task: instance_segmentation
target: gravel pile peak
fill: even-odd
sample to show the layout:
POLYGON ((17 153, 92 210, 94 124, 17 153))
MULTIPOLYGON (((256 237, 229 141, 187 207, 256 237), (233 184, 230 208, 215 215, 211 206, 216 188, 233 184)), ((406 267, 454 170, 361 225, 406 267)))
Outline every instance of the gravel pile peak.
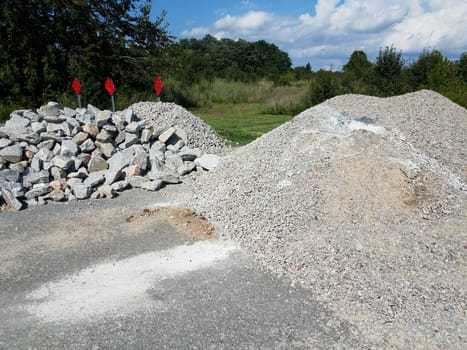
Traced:
POLYGON ((218 168, 198 179, 194 184, 198 196, 191 205, 210 219, 224 235, 234 238, 257 255, 258 259, 268 267, 313 290, 316 296, 336 311, 341 318, 350 322, 369 344, 378 348, 462 348, 466 341, 465 296, 466 198, 465 156, 467 111, 434 92, 422 91, 416 93, 385 99, 355 95, 340 96, 305 111, 289 122, 225 157, 218 168))
POLYGON ((152 102, 139 102, 128 107, 133 110, 137 116, 150 120, 164 127, 180 126, 182 129, 187 131, 188 146, 201 149, 204 151, 215 152, 220 150, 225 146, 223 142, 212 128, 190 112, 184 108, 174 103, 152 102))

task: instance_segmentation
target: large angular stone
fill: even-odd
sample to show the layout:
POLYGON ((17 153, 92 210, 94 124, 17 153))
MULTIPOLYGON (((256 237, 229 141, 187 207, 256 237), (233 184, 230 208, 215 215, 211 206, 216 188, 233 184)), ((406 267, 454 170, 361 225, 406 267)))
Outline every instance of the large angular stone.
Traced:
POLYGON ((52 151, 50 149, 46 148, 42 148, 35 154, 34 158, 37 158, 43 161, 43 162, 50 161, 53 159, 54 155, 52 151))
POLYGON ((110 142, 112 138, 110 134, 104 130, 103 130, 98 134, 96 136, 96 141, 100 142, 101 143, 105 143, 110 142))
POLYGON ((32 131, 39 134, 47 131, 47 122, 43 121, 41 122, 33 122, 31 123, 31 127, 32 131))
POLYGON ((22 173, 28 168, 29 164, 29 162, 25 160, 26 161, 23 161, 15 163, 11 163, 9 166, 10 169, 18 171, 21 173, 22 173))
POLYGON ((47 183, 41 183, 33 186, 33 187, 30 191, 26 192, 25 197, 27 199, 31 199, 39 197, 44 195, 47 194, 52 191, 52 187, 47 183))
POLYGON ((141 186, 138 186, 142 189, 144 189, 150 191, 156 191, 160 189, 163 185, 164 184, 163 181, 159 180, 155 180, 157 181, 147 181, 139 185, 141 186))
POLYGON ((140 168, 142 172, 144 172, 148 169, 149 161, 148 153, 143 149, 138 149, 134 155, 131 160, 130 165, 136 165, 140 168))
POLYGON ((121 152, 117 152, 108 160, 109 168, 105 176, 106 180, 105 184, 110 185, 114 182, 118 180, 121 175, 122 170, 130 164, 131 159, 121 152))
POLYGON ((167 143, 171 137, 175 134, 176 130, 174 127, 171 127, 164 132, 158 137, 159 141, 163 143, 167 143))
POLYGON ((38 149, 42 149, 44 148, 50 150, 52 150, 54 148, 56 140, 46 140, 41 142, 37 145, 38 149))
POLYGON ((24 112, 23 110, 23 115, 26 119, 27 118, 33 122, 40 122, 42 119, 42 117, 36 113, 31 110, 25 110, 24 112))
POLYGON ((104 156, 107 158, 110 158, 115 152, 115 147, 110 143, 104 143, 99 145, 99 148, 104 156))
POLYGON ((151 147, 149 151, 149 157, 151 161, 155 159, 159 160, 159 161, 163 162, 165 161, 165 157, 166 145, 160 141, 156 141, 151 147))
POLYGON ((23 156, 23 149, 20 145, 16 144, 12 144, 14 145, 8 146, 0 150, 0 158, 2 158, 8 162, 13 163, 19 162, 22 160, 23 156))
POLYGON ((166 156, 165 163, 166 167, 170 170, 175 172, 181 167, 184 165, 183 159, 177 154, 173 154, 175 155, 170 155, 166 156))
POLYGON ((62 114, 62 112, 59 107, 59 104, 51 101, 46 105, 42 106, 37 110, 38 114, 45 116, 58 116, 62 114))
POLYGON ((8 146, 10 146, 13 142, 10 140, 6 138, 0 138, 0 149, 2 149, 8 146))
POLYGON ((101 184, 105 181, 105 178, 103 174, 102 173, 94 172, 95 173, 90 173, 88 177, 84 180, 83 184, 90 185, 91 187, 95 187, 101 184))
POLYGON ((16 210, 21 210, 23 206, 23 203, 16 198, 8 189, 2 188, 0 189, 0 193, 6 203, 12 208, 16 210))
POLYGON ((67 175, 67 172, 63 169, 56 167, 51 167, 50 169, 50 173, 54 180, 58 180, 65 179, 67 175))
POLYGON ((201 167, 206 170, 212 170, 216 168, 220 163, 221 159, 219 156, 211 154, 205 154, 199 158, 195 159, 195 164, 201 167))
POLYGON ((74 160, 69 157, 63 156, 58 155, 60 156, 55 156, 52 160, 52 165, 65 170, 65 171, 69 170, 74 164, 74 160))
POLYGON ((8 169, 3 169, 5 170, 0 170, 0 182, 2 181, 15 182, 19 182, 21 178, 21 174, 19 171, 8 169))
POLYGON ((23 176, 23 185, 28 188, 29 188, 36 184, 43 183, 49 183, 50 177, 49 171, 47 170, 42 170, 38 172, 31 172, 28 174, 23 176))
POLYGON ((21 116, 17 114, 12 113, 12 114, 9 120, 6 121, 5 126, 5 127, 10 128, 25 128, 30 125, 31 121, 31 120, 28 119, 21 116))
POLYGON ((2 181, 0 179, 0 189, 5 189, 9 191, 16 198, 23 197, 25 192, 22 184, 18 182, 14 182, 2 181))
POLYGON ((63 140, 61 146, 61 148, 60 155, 70 157, 76 156, 78 154, 79 150, 78 145, 72 140, 63 140))
POLYGON ((104 171, 108 169, 109 165, 106 160, 102 157, 98 155, 94 156, 92 156, 88 164, 87 165, 89 174, 90 173, 101 171, 104 171))
POLYGON ((201 151, 198 149, 192 149, 186 146, 182 148, 179 153, 179 157, 180 155, 184 161, 194 161, 196 158, 201 157, 201 151))
POLYGON ((85 132, 81 131, 82 132, 78 132, 73 138, 73 141, 78 145, 80 145, 86 141, 90 135, 85 132))
POLYGON ((123 181, 114 182, 111 186, 114 190, 119 192, 122 191, 130 186, 129 182, 125 180, 121 180, 123 181))
POLYGON ((100 111, 100 112, 96 114, 96 123, 98 128, 101 129, 104 125, 109 124, 110 121, 112 117, 112 113, 111 112, 106 110, 107 111, 100 111))
POLYGON ((80 150, 83 152, 92 152, 96 147, 94 143, 91 139, 87 138, 80 146, 80 150))
POLYGON ((138 136, 138 135, 127 132, 126 131, 125 138, 125 142, 119 147, 126 148, 130 147, 133 145, 140 143, 140 139, 138 136))
POLYGON ((83 128, 83 131, 90 135, 90 136, 94 138, 98 135, 99 131, 98 127, 95 125, 91 123, 87 123, 83 128))
POLYGON ((177 169, 177 171, 178 175, 182 176, 187 174, 191 172, 196 169, 196 167, 195 163, 190 161, 191 162, 184 162, 184 164, 177 169))
POLYGON ((80 200, 89 198, 92 192, 92 188, 91 186, 87 184, 82 183, 80 184, 76 184, 72 186, 72 190, 77 199, 79 199, 80 200))

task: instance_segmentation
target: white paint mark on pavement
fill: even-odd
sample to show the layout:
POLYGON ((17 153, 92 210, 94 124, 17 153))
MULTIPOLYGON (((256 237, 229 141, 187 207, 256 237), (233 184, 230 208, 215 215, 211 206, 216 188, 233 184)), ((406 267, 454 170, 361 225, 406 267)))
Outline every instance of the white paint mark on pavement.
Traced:
POLYGON ((110 314, 125 314, 149 306, 154 303, 149 297, 147 292, 161 281, 193 271, 211 266, 218 262, 227 258, 231 252, 239 249, 235 244, 224 241, 201 241, 192 245, 175 247, 167 250, 147 253, 123 260, 104 263, 83 270, 61 280, 48 283, 27 295, 27 299, 32 302, 25 307, 31 314, 42 319, 51 321, 82 320, 110 314))

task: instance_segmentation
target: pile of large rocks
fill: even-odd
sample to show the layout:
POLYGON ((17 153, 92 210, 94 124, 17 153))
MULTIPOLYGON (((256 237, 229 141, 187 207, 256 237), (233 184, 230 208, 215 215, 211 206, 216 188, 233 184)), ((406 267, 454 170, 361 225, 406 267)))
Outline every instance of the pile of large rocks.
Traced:
POLYGON ((198 168, 209 170, 216 166, 218 160, 217 156, 203 153, 201 149, 187 146, 187 133, 177 125, 161 127, 151 119, 138 117, 131 108, 121 112, 102 111, 91 105, 86 108, 71 109, 67 108, 61 109, 57 103, 51 102, 34 112, 30 110, 21 110, 13 112, 4 127, 0 128, 0 206, 2 200, 17 211, 26 206, 43 204, 49 201, 67 201, 79 199, 112 197, 118 192, 130 187, 156 191, 166 184, 176 184, 181 182, 180 177, 198 168))

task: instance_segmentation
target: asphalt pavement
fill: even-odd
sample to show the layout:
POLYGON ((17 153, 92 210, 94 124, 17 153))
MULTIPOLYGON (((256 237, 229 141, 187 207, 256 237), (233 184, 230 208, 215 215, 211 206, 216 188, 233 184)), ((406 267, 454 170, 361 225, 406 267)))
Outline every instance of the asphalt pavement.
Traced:
POLYGON ((112 200, 88 201, 44 206, 17 212, 0 213, 0 349, 324 349, 351 349, 364 348, 354 330, 340 320, 323 304, 315 300, 309 291, 261 269, 251 256, 232 241, 184 233, 180 228, 194 223, 190 219, 178 226, 173 223, 173 217, 149 217, 147 209, 173 204, 156 194, 139 191, 129 191, 119 198, 112 200))

